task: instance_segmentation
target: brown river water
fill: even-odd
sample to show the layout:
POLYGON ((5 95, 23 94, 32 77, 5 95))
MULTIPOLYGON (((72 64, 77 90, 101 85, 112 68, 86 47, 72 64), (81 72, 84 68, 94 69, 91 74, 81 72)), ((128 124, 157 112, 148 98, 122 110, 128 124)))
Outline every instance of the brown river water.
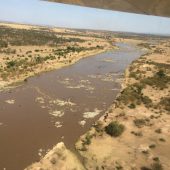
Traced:
POLYGON ((80 135, 86 132, 90 127, 107 109, 113 102, 120 90, 121 86, 119 81, 123 74, 125 69, 131 62, 139 57, 142 53, 140 50, 131 45, 121 43, 118 44, 119 50, 110 51, 83 59, 73 65, 49 72, 40 74, 39 76, 32 77, 20 86, 6 91, 0 92, 0 170, 22 170, 32 163, 39 160, 47 151, 49 149, 59 142, 63 141, 69 149, 74 150, 74 145, 80 135))

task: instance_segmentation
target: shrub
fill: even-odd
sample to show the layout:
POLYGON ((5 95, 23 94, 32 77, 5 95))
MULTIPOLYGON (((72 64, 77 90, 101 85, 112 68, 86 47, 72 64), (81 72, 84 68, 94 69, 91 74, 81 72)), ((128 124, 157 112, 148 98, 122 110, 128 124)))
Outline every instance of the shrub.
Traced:
POLYGON ((152 169, 145 166, 141 167, 141 170, 152 170, 152 169))
POLYGON ((163 142, 167 142, 166 141, 164 138, 159 138, 159 141, 163 142))
POLYGON ((136 108, 136 105, 133 103, 132 103, 128 106, 131 110, 132 109, 136 108))
POLYGON ((51 164, 56 164, 56 162, 57 162, 55 158, 53 158, 50 160, 51 164))
POLYGON ((141 170, 163 170, 163 168, 159 161, 154 163, 151 165, 151 168, 145 166, 141 167, 141 170))
POLYGON ((141 47, 149 49, 151 49, 150 44, 148 43, 139 43, 138 46, 141 47))
POLYGON ((36 49, 33 51, 38 52, 41 50, 36 49))
POLYGON ((27 51, 26 54, 32 53, 32 51, 27 51))
POLYGON ((143 127, 145 124, 146 126, 149 120, 147 119, 135 119, 134 122, 135 125, 139 128, 143 127))
POLYGON ((148 148, 152 149, 156 147, 156 145, 154 144, 152 144, 148 146, 150 147, 148 148))
POLYGON ((101 46, 97 45, 96 48, 101 48, 101 46))
POLYGON ((125 128, 124 125, 117 123, 119 122, 113 121, 115 122, 112 122, 107 126, 105 128, 106 133, 114 137, 116 137, 120 136, 123 132, 125 128))
POLYGON ((154 157, 153 160, 157 162, 159 161, 159 157, 154 157))
POLYGON ((1 73, 1 77, 5 82, 7 80, 8 74, 9 73, 1 73))
POLYGON ((98 132, 102 132, 103 130, 102 126, 102 122, 98 121, 93 125, 96 131, 98 132))
POLYGON ((145 106, 148 107, 152 106, 152 101, 148 96, 144 96, 142 92, 142 89, 146 86, 142 83, 136 83, 134 84, 129 86, 122 91, 120 96, 119 96, 117 100, 120 102, 121 102, 126 105, 129 104, 130 104, 129 108, 134 108, 136 104, 137 105, 141 105, 139 104, 144 103, 145 106))
POLYGON ((143 104, 144 103, 146 107, 151 107, 152 105, 152 100, 147 96, 143 96, 142 99, 143 104))
POLYGON ((170 112, 170 97, 165 97, 163 98, 162 98, 159 104, 164 108, 162 109, 164 109, 169 112, 170 112))
POLYGON ((139 137, 143 136, 142 132, 137 132, 133 131, 130 133, 134 134, 134 135, 139 137))
POLYGON ((92 136, 93 135, 87 134, 84 139, 83 141, 83 145, 90 145, 91 144, 91 140, 92 136))
POLYGON ((129 77, 136 79, 138 79, 137 73, 135 72, 130 72, 129 77))
POLYGON ((159 128, 160 129, 156 129, 155 132, 160 134, 161 132, 162 134, 162 130, 159 128))
POLYGON ((43 58, 39 57, 41 56, 36 56, 38 57, 35 57, 35 60, 36 64, 42 63, 43 62, 43 58))
POLYGON ((164 78, 166 75, 164 71, 163 70, 159 70, 156 74, 159 78, 164 78))
POLYGON ((153 170, 163 170, 163 169, 162 165, 158 162, 157 162, 155 163, 154 163, 151 165, 152 169, 153 170))
POLYGON ((15 67, 16 65, 16 61, 10 61, 5 64, 7 64, 7 68, 15 67))
POLYGON ((6 41, 0 40, 0 48, 7 48, 8 47, 8 43, 6 41))
POLYGON ((164 71, 162 70, 158 71, 153 77, 149 77, 142 80, 141 83, 146 84, 150 86, 157 87, 161 89, 163 89, 167 87, 167 83, 169 83, 170 81, 170 77, 166 75, 164 71))
POLYGON ((88 146, 91 142, 91 137, 90 136, 86 136, 86 143, 88 146))
POLYGON ((156 48, 154 51, 154 53, 162 54, 164 52, 163 49, 159 48, 156 48))
POLYGON ((16 49, 15 49, 8 48, 3 50, 0 52, 7 54, 16 54, 16 49))

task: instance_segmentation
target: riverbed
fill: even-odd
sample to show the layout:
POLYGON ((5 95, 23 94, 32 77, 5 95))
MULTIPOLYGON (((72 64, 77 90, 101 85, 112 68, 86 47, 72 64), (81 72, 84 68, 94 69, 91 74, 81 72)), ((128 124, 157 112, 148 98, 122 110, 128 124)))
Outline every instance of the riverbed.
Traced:
POLYGON ((121 82, 125 69, 131 62, 139 57, 142 53, 139 49, 132 45, 123 43, 118 43, 117 45, 119 49, 82 59, 74 65, 68 66, 63 68, 38 75, 30 78, 20 86, 6 91, 0 92, 0 169, 6 168, 6 170, 22 170, 32 163, 39 160, 41 156, 42 156, 57 143, 63 141, 66 145, 68 149, 74 150, 74 145, 78 138, 80 136, 87 131, 90 127, 107 109, 113 102, 121 88, 121 82))

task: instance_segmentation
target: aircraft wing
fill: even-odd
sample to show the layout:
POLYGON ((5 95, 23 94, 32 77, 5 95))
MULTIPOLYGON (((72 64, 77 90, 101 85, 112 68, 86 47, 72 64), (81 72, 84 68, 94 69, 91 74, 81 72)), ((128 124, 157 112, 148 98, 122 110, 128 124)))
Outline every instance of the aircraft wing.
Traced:
POLYGON ((167 17, 170 17, 170 0, 46 0, 48 1, 61 3, 78 5, 88 7, 98 8, 105 9, 120 11, 134 13, 152 15, 167 17))

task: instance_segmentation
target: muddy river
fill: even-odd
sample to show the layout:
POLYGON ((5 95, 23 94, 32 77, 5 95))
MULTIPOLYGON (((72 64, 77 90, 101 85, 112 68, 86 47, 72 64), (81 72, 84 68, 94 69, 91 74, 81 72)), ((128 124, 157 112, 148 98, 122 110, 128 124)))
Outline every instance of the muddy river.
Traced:
POLYGON ((131 45, 120 43, 122 44, 118 44, 120 50, 116 50, 85 58, 73 65, 57 70, 41 74, 37 76, 30 78, 23 85, 7 91, 0 92, 0 170, 22 170, 33 162, 37 161, 51 148, 58 142, 63 141, 69 149, 74 150, 74 144, 80 135, 87 131, 90 127, 107 109, 113 102, 120 89, 120 79, 122 76, 126 67, 134 60, 140 56, 141 52, 140 50, 131 45))

